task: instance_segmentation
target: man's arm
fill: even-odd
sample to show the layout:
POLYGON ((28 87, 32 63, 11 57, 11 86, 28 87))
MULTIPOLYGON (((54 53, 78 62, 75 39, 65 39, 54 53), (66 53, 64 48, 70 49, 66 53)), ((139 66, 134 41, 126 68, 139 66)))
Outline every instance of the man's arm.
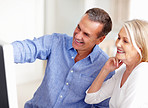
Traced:
POLYGON ((43 36, 39 38, 35 38, 32 40, 27 39, 22 41, 16 41, 12 43, 14 52, 14 62, 17 63, 21 63, 30 62, 28 63, 34 62, 37 58, 41 59, 45 59, 44 60, 48 57, 46 56, 49 55, 52 44, 52 36, 48 35, 44 35, 46 36, 43 36))

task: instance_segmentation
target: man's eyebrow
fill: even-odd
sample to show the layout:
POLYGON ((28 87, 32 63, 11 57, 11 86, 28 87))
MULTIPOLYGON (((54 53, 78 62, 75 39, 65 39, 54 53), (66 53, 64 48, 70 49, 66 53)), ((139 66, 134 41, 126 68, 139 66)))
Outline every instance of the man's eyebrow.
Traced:
MULTIPOLYGON (((82 32, 86 35, 89 36, 91 34, 87 32, 82 32)), ((80 31, 81 29, 81 28, 79 24, 77 26, 80 31)))
POLYGON ((83 33, 88 36, 90 35, 90 34, 86 32, 83 33))

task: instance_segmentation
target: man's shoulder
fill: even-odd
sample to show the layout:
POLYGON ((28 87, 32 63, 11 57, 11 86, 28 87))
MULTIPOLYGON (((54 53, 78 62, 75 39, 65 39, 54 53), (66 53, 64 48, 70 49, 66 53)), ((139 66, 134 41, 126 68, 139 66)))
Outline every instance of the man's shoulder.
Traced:
POLYGON ((47 42, 51 40, 53 42, 56 44, 58 41, 59 44, 65 42, 63 43, 70 41, 68 40, 72 40, 72 36, 66 35, 68 34, 57 33, 53 33, 51 34, 47 34, 42 37, 39 38, 45 38, 43 39, 47 41, 47 42))
POLYGON ((109 56, 97 45, 95 48, 94 52, 98 60, 103 59, 105 60, 105 62, 108 60, 109 56))
POLYGON ((68 39, 73 37, 63 33, 54 33, 51 35, 55 38, 62 38, 60 39, 64 38, 68 39))

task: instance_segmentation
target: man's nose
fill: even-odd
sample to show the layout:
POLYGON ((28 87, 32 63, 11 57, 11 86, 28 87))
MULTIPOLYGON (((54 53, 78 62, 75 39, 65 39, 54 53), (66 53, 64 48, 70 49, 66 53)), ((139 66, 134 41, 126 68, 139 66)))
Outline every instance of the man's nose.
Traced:
POLYGON ((83 34, 84 33, 80 32, 76 34, 76 38, 78 39, 82 39, 83 38, 83 34))

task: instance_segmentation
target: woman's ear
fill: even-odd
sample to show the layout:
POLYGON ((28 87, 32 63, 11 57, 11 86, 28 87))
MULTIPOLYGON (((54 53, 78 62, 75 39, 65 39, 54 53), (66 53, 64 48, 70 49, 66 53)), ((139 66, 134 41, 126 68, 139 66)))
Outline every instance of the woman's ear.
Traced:
POLYGON ((100 44, 105 38, 106 36, 105 35, 99 38, 98 39, 96 43, 96 45, 100 44))
POLYGON ((142 48, 140 46, 139 48, 142 54, 142 48))

